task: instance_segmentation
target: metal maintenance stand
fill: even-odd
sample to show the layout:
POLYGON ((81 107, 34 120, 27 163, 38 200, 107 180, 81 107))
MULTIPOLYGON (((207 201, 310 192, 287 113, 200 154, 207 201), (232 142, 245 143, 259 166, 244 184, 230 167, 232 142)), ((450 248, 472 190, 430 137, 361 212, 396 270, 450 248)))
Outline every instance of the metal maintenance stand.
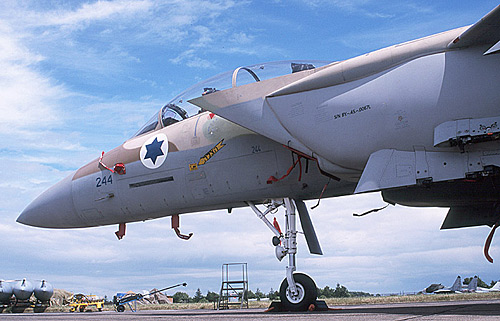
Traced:
POLYGON ((217 306, 217 310, 221 310, 228 309, 232 306, 239 306, 239 308, 248 308, 248 278, 247 263, 228 263, 222 265, 222 281, 220 293, 217 306), (242 276, 234 279, 233 279, 228 275, 231 273, 237 273, 242 276))

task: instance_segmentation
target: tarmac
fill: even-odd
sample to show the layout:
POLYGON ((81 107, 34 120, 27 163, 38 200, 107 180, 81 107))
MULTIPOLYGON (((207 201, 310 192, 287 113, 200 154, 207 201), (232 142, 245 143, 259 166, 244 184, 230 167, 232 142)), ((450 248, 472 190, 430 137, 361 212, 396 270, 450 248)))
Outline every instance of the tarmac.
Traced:
POLYGON ((364 320, 417 320, 500 320, 500 300, 484 300, 479 301, 434 302, 430 303, 406 303, 375 305, 367 305, 335 307, 328 311, 320 312, 305 312, 273 313, 258 309, 227 310, 223 311, 207 310, 155 310, 132 312, 128 310, 122 313, 112 311, 75 313, 42 313, 0 314, 1 320, 101 320, 205 320, 209 321, 230 320, 265 320, 269 321, 292 320, 347 320, 351 321, 364 320))

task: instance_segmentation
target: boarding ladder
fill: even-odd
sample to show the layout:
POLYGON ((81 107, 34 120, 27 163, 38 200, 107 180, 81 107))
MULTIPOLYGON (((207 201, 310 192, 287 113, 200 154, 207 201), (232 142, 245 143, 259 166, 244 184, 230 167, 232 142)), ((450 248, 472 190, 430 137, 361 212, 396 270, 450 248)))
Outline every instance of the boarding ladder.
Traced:
POLYGON ((228 309, 232 306, 239 306, 239 308, 248 308, 248 280, 247 263, 227 263, 222 265, 222 281, 220 293, 217 306, 217 310, 223 310, 228 309))

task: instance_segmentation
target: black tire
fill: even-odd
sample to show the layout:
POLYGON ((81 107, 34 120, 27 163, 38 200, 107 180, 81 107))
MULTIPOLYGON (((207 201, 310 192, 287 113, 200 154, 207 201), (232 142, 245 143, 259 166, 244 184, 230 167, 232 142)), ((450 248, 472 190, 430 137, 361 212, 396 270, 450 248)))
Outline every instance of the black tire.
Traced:
POLYGON ((118 305, 117 307, 117 311, 120 312, 124 312, 125 310, 125 306, 123 305, 118 305))
POLYGON ((309 308, 310 304, 316 303, 317 295, 317 288, 313 279, 307 275, 302 273, 294 273, 293 276, 300 294, 296 297, 292 297, 288 290, 288 282, 286 278, 282 281, 279 293, 283 309, 289 311, 305 311, 309 308))

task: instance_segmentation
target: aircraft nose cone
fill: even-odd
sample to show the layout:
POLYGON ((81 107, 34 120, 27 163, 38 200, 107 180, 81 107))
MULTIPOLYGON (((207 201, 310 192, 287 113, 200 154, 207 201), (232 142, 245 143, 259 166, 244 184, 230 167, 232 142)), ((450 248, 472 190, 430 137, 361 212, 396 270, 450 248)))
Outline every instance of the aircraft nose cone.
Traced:
POLYGON ((17 219, 17 222, 30 226, 52 228, 57 228, 72 227, 80 220, 76 213, 73 202, 72 191, 72 181, 73 173, 47 190, 30 203, 17 219))

